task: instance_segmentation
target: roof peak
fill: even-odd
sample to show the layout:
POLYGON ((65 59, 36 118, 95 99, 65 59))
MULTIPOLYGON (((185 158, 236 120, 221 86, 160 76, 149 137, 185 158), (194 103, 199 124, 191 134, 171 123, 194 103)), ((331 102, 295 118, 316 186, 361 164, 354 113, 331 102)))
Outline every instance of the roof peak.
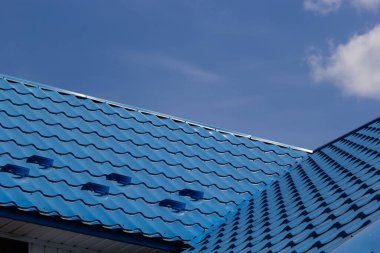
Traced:
POLYGON ((158 117, 170 119, 177 122, 182 122, 190 125, 195 126, 201 127, 207 130, 217 131, 217 132, 234 135, 234 136, 246 138, 254 141, 258 141, 269 144, 292 149, 309 153, 313 153, 313 150, 308 149, 286 144, 262 138, 257 137, 247 134, 237 132, 205 124, 190 120, 153 111, 112 101, 83 94, 84 93, 80 93, 59 88, 19 78, 3 74, 0 74, 0 78, 3 78, 8 81, 36 87, 70 95, 108 104, 129 110, 140 112, 140 113, 153 115, 158 117))

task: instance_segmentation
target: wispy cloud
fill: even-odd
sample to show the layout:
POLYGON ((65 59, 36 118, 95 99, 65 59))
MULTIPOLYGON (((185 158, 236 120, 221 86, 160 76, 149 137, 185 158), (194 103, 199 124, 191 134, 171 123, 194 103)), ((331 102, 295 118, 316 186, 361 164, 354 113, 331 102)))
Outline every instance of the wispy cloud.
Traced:
POLYGON ((117 50, 116 55, 123 60, 133 61, 135 63, 143 64, 158 69, 163 69, 170 72, 174 75, 180 75, 186 78, 202 82, 216 83, 224 80, 224 76, 218 73, 212 71, 202 66, 197 65, 188 61, 171 56, 167 54, 155 52, 146 52, 126 50, 117 50))
POLYGON ((210 82, 215 82, 223 80, 222 76, 211 71, 202 68, 187 62, 165 55, 160 54, 156 54, 155 56, 154 54, 154 60, 160 64, 162 66, 166 68, 177 72, 193 79, 210 82))
POLYGON ((308 56, 308 62, 311 68, 312 77, 316 82, 325 81, 340 88, 347 94, 378 99, 380 99, 380 73, 379 69, 380 63, 380 25, 378 25, 364 34, 352 36, 347 43, 333 47, 329 55, 325 56, 318 50, 313 50, 308 56))
POLYGON ((326 14, 328 13, 336 10, 339 9, 342 3, 342 0, 304 0, 303 5, 304 5, 304 9, 310 11, 322 14, 326 14))
POLYGON ((336 11, 345 3, 349 3, 352 6, 358 9, 372 11, 378 9, 380 6, 380 0, 304 0, 303 4, 305 10, 310 11, 321 14, 327 14, 331 12, 336 11))

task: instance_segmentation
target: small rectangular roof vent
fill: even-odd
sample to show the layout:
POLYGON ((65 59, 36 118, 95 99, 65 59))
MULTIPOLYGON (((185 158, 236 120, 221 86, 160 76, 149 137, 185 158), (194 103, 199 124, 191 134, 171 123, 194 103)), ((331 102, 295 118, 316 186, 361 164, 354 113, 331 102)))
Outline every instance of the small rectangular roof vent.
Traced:
POLYGON ((7 164, 1 168, 1 171, 4 172, 11 173, 15 175, 17 175, 21 177, 24 177, 29 175, 29 169, 24 167, 11 164, 7 164))
POLYGON ((97 193, 101 195, 105 195, 109 193, 109 186, 107 186, 91 182, 87 182, 89 183, 84 184, 81 189, 84 190, 91 191, 97 193))
POLYGON ((53 166, 53 159, 41 156, 36 155, 32 155, 27 159, 27 163, 31 163, 38 164, 45 167, 49 167, 53 166))
POLYGON ((196 200, 202 199, 204 195, 205 194, 201 191, 199 191, 191 189, 185 188, 187 189, 184 189, 180 191, 179 190, 179 195, 182 196, 188 196, 193 199, 196 200))
POLYGON ((159 206, 167 207, 172 209, 178 212, 179 212, 185 209, 186 205, 186 204, 182 202, 169 199, 164 199, 159 202, 159 206))
POLYGON ((7 78, 5 80, 10 83, 16 84, 20 82, 7 78))
POLYGON ((131 181, 131 177, 130 177, 116 173, 111 173, 106 176, 106 179, 111 181, 115 181, 120 184, 123 185, 128 185, 131 181))

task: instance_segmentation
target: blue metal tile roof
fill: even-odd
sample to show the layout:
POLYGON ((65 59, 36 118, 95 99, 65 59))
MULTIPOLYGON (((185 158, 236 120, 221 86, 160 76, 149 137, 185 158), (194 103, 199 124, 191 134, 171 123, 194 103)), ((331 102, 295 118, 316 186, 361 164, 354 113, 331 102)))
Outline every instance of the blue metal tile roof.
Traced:
POLYGON ((210 231, 190 242, 193 247, 186 252, 328 252, 357 233, 362 229, 380 218, 380 117, 372 122, 318 149, 293 168, 282 175, 268 187, 242 203, 235 212, 228 214, 226 220, 220 224, 212 227, 210 231))
POLYGON ((240 135, 191 122, 101 100, 13 78, 0 76, 0 166, 5 169, 0 176, 0 205, 4 207, 15 207, 23 211, 33 211, 45 215, 123 231, 127 233, 141 234, 147 237, 174 241, 179 240, 187 242, 221 220, 241 202, 262 189, 307 154, 306 150, 248 136, 240 135))

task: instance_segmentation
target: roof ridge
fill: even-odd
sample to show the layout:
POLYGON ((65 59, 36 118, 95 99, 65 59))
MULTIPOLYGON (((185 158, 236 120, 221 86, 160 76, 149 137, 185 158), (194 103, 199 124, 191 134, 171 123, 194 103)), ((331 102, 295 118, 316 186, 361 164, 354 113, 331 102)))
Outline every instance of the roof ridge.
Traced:
POLYGON ((291 149, 305 152, 309 153, 313 153, 313 150, 308 149, 295 146, 278 142, 263 138, 257 137, 247 134, 237 132, 206 124, 200 123, 195 121, 189 120, 179 117, 169 115, 141 108, 107 100, 105 99, 95 97, 72 91, 54 87, 36 82, 31 81, 7 75, 0 73, 0 78, 4 78, 8 81, 11 81, 27 85, 59 92, 78 97, 89 99, 94 101, 106 103, 110 105, 120 107, 125 109, 130 110, 136 111, 145 114, 154 115, 154 116, 166 118, 171 120, 184 123, 195 126, 201 127, 207 130, 210 130, 222 133, 230 134, 236 137, 241 137, 246 138, 253 141, 258 141, 269 144, 291 149))
POLYGON ((260 190, 255 193, 239 203, 234 209, 230 211, 224 216, 222 220, 214 224, 209 228, 202 233, 196 236, 192 239, 190 240, 189 245, 191 247, 195 246, 197 244, 202 241, 211 233, 220 227, 224 223, 230 219, 243 207, 252 199, 259 195, 270 187, 281 178, 285 176, 286 174, 290 173, 292 168, 298 166, 300 162, 309 157, 309 155, 307 155, 293 165, 290 165, 286 168, 284 168, 284 172, 274 180, 272 181, 260 190))

